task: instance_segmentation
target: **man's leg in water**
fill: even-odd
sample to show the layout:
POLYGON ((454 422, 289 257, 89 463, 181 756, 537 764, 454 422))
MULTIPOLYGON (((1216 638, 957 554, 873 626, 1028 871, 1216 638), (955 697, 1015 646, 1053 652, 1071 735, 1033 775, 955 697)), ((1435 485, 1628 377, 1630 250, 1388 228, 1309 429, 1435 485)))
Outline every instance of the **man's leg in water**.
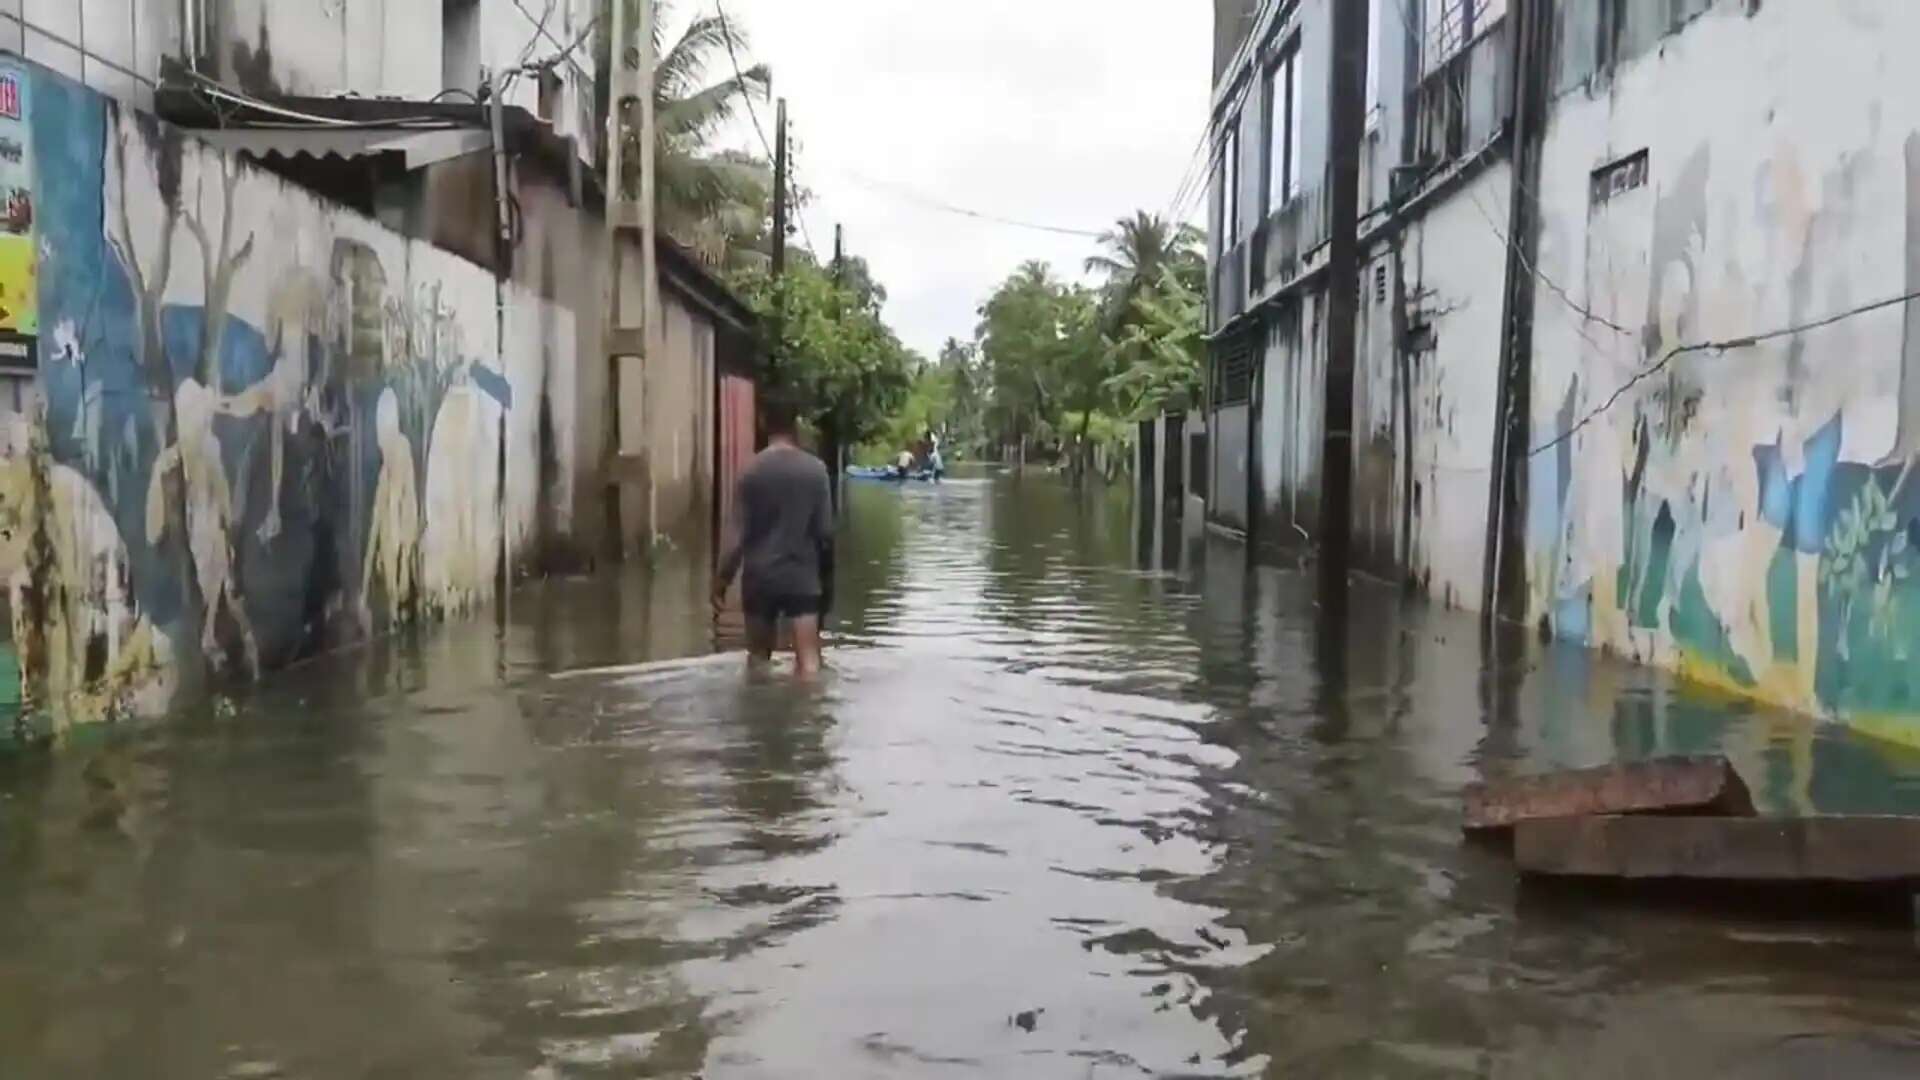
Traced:
POLYGON ((778 622, 750 613, 745 619, 745 631, 750 665, 756 667, 764 666, 770 663, 777 639, 778 622))
POLYGON ((795 673, 801 677, 811 677, 820 671, 822 663, 822 642, 819 615, 796 615, 790 623, 795 659, 795 673))

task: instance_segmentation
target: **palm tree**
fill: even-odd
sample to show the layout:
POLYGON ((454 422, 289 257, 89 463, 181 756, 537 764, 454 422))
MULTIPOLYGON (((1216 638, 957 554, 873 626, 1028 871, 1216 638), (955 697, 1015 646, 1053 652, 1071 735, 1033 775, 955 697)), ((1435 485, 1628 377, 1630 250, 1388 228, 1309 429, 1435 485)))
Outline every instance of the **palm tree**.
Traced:
MULTIPOLYGON (((747 256, 765 240, 765 224, 772 188, 771 172, 766 162, 748 154, 708 152, 710 140, 755 98, 766 99, 770 87, 771 71, 764 63, 737 69, 735 59, 745 53, 746 39, 739 26, 714 14, 695 15, 669 47, 664 29, 672 14, 669 0, 637 0, 654 4, 653 36, 658 62, 654 81, 656 189, 661 228, 717 265, 747 256), (717 81, 707 82, 710 69, 725 73, 717 81)), ((602 0, 597 47, 599 71, 611 71, 611 0, 602 0)), ((634 178, 622 182, 637 184, 638 134, 629 130, 625 157, 634 178)), ((596 93, 597 114, 604 120, 611 106, 604 78, 596 93)))
POLYGON ((1139 210, 1133 217, 1117 219, 1116 227, 1102 234, 1099 241, 1103 252, 1086 259, 1086 270, 1105 276, 1106 310, 1109 323, 1117 325, 1130 317, 1135 297, 1159 285, 1165 273, 1174 272, 1190 287, 1198 287, 1205 271, 1200 249, 1204 235, 1188 224, 1173 225, 1158 215, 1139 210))

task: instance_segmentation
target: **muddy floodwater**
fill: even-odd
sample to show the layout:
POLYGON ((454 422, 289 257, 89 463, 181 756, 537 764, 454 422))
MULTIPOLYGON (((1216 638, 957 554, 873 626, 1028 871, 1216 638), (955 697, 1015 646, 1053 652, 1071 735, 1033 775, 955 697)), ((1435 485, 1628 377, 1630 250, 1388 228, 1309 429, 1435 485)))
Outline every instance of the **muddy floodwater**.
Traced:
POLYGON ((1309 574, 1249 567, 1229 542, 1204 541, 1181 572, 1141 569, 1124 499, 1073 493, 1054 479, 981 474, 940 485, 850 487, 829 676, 815 688, 745 676, 738 656, 714 655, 699 553, 667 553, 654 573, 548 582, 515 592, 508 611, 309 664, 171 721, 0 761, 0 1077, 1443 1077, 1920 1076, 1920 958, 1911 929, 1796 918, 1541 899, 1518 888, 1507 862, 1458 839, 1459 788, 1487 774, 1679 752, 1726 752, 1769 813, 1920 810, 1920 761, 1902 751, 1524 637, 1487 652, 1473 621, 1364 586, 1344 635, 1318 625, 1309 574))

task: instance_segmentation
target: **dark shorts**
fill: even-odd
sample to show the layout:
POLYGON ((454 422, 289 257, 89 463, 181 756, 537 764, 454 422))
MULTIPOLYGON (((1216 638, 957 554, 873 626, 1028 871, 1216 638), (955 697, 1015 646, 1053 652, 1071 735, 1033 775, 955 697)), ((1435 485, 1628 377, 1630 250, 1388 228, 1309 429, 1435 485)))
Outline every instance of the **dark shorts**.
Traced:
POLYGON ((780 593, 764 593, 756 591, 746 591, 742 597, 744 614, 749 618, 764 622, 776 622, 780 620, 809 616, 818 617, 824 614, 824 607, 821 596, 780 593))

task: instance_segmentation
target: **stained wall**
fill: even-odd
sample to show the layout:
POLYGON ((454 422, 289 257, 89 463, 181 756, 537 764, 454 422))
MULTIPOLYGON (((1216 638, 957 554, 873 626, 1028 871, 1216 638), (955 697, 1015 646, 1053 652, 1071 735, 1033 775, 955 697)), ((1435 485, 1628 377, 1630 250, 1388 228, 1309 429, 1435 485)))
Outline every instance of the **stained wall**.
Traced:
MULTIPOLYGON (((6 386, 9 422, 0 467, 0 575, 8 579, 16 655, 28 704, 23 723, 41 730, 166 707, 176 690, 209 674, 251 675, 330 645, 472 606, 493 596, 498 573, 524 556, 540 515, 538 401, 577 349, 573 313, 470 263, 319 200, 44 69, 17 63, 7 69, 23 81, 29 166, 8 176, 29 178, 28 279, 38 288, 31 334, 38 369, 6 386)), ((20 218, 11 218, 0 277, 0 308, 17 293, 20 218)))
POLYGON ((1530 615, 1554 635, 1682 671, 1725 689, 1912 740, 1920 730, 1920 482, 1911 473, 1920 442, 1920 309, 1899 299, 1920 289, 1920 107, 1903 43, 1920 39, 1920 7, 1900 2, 1780 0, 1762 5, 1718 3, 1614 69, 1566 86, 1554 105, 1545 138, 1529 474, 1528 569, 1530 615))

